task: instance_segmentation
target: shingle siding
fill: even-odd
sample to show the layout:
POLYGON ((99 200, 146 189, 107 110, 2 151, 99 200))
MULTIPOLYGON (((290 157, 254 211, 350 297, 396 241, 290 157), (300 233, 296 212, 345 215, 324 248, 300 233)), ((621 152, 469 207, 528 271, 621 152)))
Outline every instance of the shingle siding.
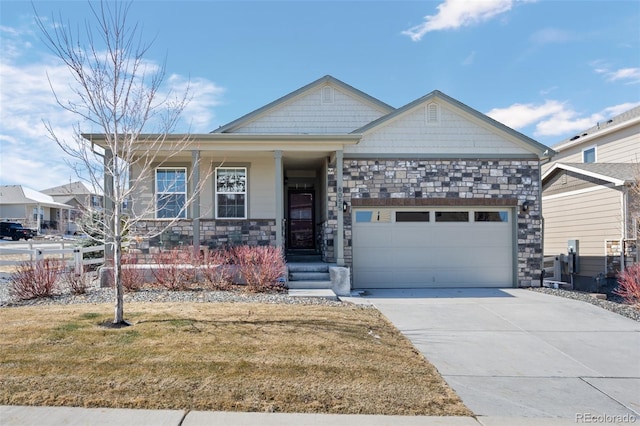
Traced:
POLYGON ((498 155, 503 154, 528 155, 530 151, 525 150, 504 137, 444 106, 440 106, 440 120, 438 124, 427 123, 427 106, 420 106, 370 133, 365 133, 359 145, 345 147, 345 154, 406 154, 411 153, 428 154, 434 156, 445 154, 476 154, 498 155))
POLYGON ((382 111, 335 88, 333 103, 327 104, 322 104, 322 87, 312 92, 301 97, 296 98, 263 116, 257 118, 246 125, 234 130, 234 133, 263 134, 291 133, 298 134, 346 134, 384 115, 382 111))

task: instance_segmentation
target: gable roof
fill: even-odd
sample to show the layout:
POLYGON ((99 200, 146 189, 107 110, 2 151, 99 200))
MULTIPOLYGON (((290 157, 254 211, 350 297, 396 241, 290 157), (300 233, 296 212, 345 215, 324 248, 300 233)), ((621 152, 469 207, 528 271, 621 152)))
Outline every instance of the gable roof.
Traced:
POLYGON ((211 133, 225 133, 230 132, 244 125, 258 117, 286 103, 292 99, 327 84, 332 84, 338 87, 356 97, 360 98, 376 107, 386 113, 393 111, 393 107, 343 82, 329 75, 323 77, 296 90, 272 102, 212 131, 211 133))
POLYGON ((13 204, 14 205, 26 204, 31 205, 36 204, 45 207, 62 208, 69 209, 73 208, 72 206, 57 202, 50 196, 26 187, 18 185, 7 185, 3 186, 0 186, 0 204, 7 205, 13 204))
POLYGON ((85 184, 79 181, 71 182, 71 183, 50 188, 41 190, 42 193, 54 196, 55 195, 79 195, 92 194, 92 192, 87 188, 85 184))
POLYGON ((554 150, 558 151, 562 151, 584 143, 590 142, 594 139, 635 124, 640 123, 640 106, 637 106, 619 115, 615 116, 603 123, 596 123, 596 125, 572 137, 560 142, 553 146, 554 150))
POLYGON ((634 163, 556 163, 548 170, 543 174, 542 179, 543 182, 558 170, 565 170, 613 183, 614 185, 619 186, 632 183, 636 181, 637 177, 640 173, 640 166, 634 163))
POLYGON ((354 134, 363 134, 371 131, 376 128, 383 126, 392 120, 419 106, 435 100, 442 102, 457 110, 470 115, 481 122, 497 130, 506 134, 520 143, 527 149, 537 154, 542 158, 549 158, 556 153, 550 148, 503 124, 449 96, 438 90, 434 90, 428 94, 411 102, 376 120, 352 132, 354 134))

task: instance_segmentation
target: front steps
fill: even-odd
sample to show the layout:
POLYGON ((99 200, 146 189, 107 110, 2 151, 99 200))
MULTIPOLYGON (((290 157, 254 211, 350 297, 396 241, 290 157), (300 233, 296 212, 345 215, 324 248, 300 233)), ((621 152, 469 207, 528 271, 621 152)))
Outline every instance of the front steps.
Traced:
POLYGON ((335 265, 319 261, 305 262, 290 261, 287 265, 288 271, 288 286, 290 295, 296 297, 320 297, 338 301, 338 299, 335 293, 332 289, 332 283, 330 278, 329 267, 335 265))

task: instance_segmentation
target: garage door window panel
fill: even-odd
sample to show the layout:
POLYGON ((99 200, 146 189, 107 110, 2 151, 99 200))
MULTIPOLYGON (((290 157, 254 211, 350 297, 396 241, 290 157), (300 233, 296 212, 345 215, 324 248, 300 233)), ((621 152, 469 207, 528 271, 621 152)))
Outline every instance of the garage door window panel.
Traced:
POLYGON ((463 211, 464 212, 456 211, 439 211, 435 213, 435 222, 469 222, 469 212, 463 211))
POLYGON ((430 218, 430 212, 426 211, 396 211, 395 222, 429 222, 430 218))
POLYGON ((474 222, 508 222, 508 211, 475 211, 474 214, 474 222))

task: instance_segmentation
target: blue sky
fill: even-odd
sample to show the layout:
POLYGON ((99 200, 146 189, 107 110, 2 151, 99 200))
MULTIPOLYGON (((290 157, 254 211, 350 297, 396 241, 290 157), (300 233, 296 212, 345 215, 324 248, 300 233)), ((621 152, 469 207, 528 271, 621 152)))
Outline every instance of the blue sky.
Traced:
MULTIPOLYGON (((331 75, 397 108, 436 89, 549 146, 640 104, 640 1, 469 0, 413 1, 136 1, 130 10, 129 21, 140 23, 145 40, 155 39, 146 59, 159 64, 166 58, 166 88, 180 88, 190 80, 193 98, 183 117, 182 131, 190 124, 192 132, 206 133, 325 75, 331 75)), ((47 72, 63 96, 70 76, 40 41, 30 1, 0 1, 0 184, 21 184, 38 190, 78 180, 64 160, 64 153, 48 138, 41 120, 52 122, 60 136, 70 135, 76 119, 57 107, 46 78, 47 72)), ((86 1, 34 1, 39 15, 82 24, 90 12, 86 1)))

